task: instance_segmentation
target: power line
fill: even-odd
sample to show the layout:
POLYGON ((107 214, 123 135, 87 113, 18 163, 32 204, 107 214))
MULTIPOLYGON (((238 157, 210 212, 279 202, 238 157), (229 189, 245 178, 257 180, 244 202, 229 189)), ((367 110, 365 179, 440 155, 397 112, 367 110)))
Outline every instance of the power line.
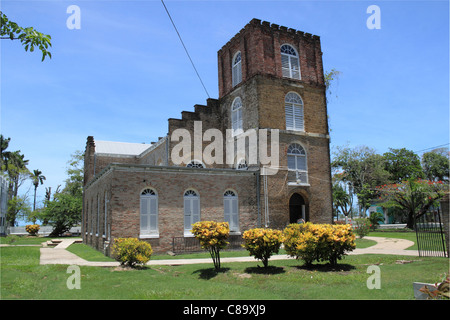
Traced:
POLYGON ((450 144, 450 143, 445 143, 447 144, 444 144, 437 146, 424 149, 416 151, 413 152, 416 153, 432 149, 436 149, 437 148, 446 146, 450 144))
POLYGON ((191 58, 178 30, 168 10, 163 0, 161 0, 161 1, 170 20, 175 30, 188 57, 199 79, 208 97, 209 98, 210 98, 209 94, 198 72, 196 68, 192 59, 191 58))

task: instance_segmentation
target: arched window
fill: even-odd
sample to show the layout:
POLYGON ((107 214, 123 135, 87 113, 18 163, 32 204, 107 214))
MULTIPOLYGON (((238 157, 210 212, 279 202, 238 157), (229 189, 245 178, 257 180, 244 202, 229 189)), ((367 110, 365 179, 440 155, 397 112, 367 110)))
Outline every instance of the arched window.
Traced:
POLYGON ((199 196, 197 192, 189 188, 184 194, 184 236, 192 236, 191 232, 190 232, 192 228, 192 224, 196 223, 196 222, 200 221, 200 209, 199 196))
POLYGON ((150 236, 154 236, 159 234, 158 229, 158 197, 156 192, 152 189, 148 188, 148 189, 143 190, 140 196, 140 237, 150 236))
POLYGON ((227 190, 224 194, 223 201, 224 199, 224 221, 229 223, 230 231, 231 232, 238 232, 239 230, 239 217, 238 202, 238 198, 237 194, 233 191, 231 190, 227 190))
POLYGON ((288 148, 287 153, 288 171, 295 171, 296 177, 297 182, 306 184, 308 183, 307 168, 307 161, 305 149, 301 145, 297 143, 292 143, 288 148))
POLYGON ((281 52, 282 72, 282 76, 285 77, 295 79, 301 79, 300 72, 299 58, 297 53, 293 47, 287 44, 281 45, 281 52))
POLYGON ((232 85, 233 87, 240 83, 242 81, 242 77, 241 58, 241 52, 237 52, 234 57, 233 59, 232 68, 232 85))
POLYGON ((232 130, 234 136, 243 132, 242 108, 242 102, 240 98, 241 97, 236 97, 233 102, 232 105, 231 111, 232 125, 232 130))
POLYGON ((297 93, 293 92, 289 92, 285 97, 285 106, 286 126, 286 130, 291 130, 304 131, 304 125, 303 106, 303 102, 301 98, 297 93))
POLYGON ((191 162, 186 165, 186 167, 193 168, 205 168, 205 167, 202 162, 201 162, 197 160, 192 160, 191 162))

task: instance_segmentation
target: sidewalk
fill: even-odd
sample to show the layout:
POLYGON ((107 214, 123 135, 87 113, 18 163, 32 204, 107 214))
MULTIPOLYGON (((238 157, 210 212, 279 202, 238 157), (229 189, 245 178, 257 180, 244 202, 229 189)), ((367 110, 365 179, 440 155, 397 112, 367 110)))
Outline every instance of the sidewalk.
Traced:
MULTIPOLYGON (((62 264, 86 266, 112 267, 121 265, 119 262, 94 262, 85 260, 66 250, 66 248, 78 239, 64 239, 56 247, 52 248, 45 247, 40 249, 40 264, 62 264)), ((404 250, 414 244, 412 241, 401 239, 374 237, 365 237, 366 239, 375 241, 378 243, 372 247, 361 249, 356 249, 348 254, 350 255, 361 254, 387 254, 413 256, 418 256, 417 250, 404 250)), ((172 265, 195 264, 211 263, 211 258, 204 258, 202 259, 178 259, 156 260, 150 260, 146 265, 172 265)), ((232 262, 249 262, 256 261, 254 257, 250 256, 238 257, 221 258, 221 263, 232 262)), ((282 260, 295 259, 287 255, 273 255, 270 260, 282 260)))

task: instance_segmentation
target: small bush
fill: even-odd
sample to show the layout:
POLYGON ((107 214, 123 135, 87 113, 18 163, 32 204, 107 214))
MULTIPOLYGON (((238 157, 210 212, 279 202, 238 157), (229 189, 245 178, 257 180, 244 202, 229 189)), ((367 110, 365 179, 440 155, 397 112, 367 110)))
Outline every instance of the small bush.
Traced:
POLYGON ((267 267, 269 258, 274 254, 278 253, 284 238, 283 237, 282 231, 278 230, 269 229, 261 228, 256 228, 245 231, 243 235, 244 244, 242 246, 248 250, 250 255, 252 255, 263 262, 264 267, 267 267))
POLYGON ((371 230, 373 231, 379 227, 380 222, 383 222, 384 220, 384 216, 382 213, 378 212, 371 212, 369 218, 371 225, 371 230))
POLYGON ((309 222, 305 224, 292 224, 285 228, 283 233, 285 239, 284 244, 286 252, 293 257, 304 260, 307 265, 311 265, 313 261, 327 261, 332 265, 336 265, 338 260, 342 259, 346 252, 352 250, 356 247, 354 242, 355 238, 350 225, 313 224, 309 222))
POLYGON ((37 234, 40 228, 40 226, 36 224, 32 224, 34 225, 26 225, 26 227, 25 228, 28 233, 32 236, 38 235, 37 234))
POLYGON ((356 234, 361 238, 368 235, 369 232, 372 225, 369 219, 365 218, 358 218, 356 219, 355 220, 355 225, 353 225, 353 229, 354 229, 356 234))
POLYGON ((214 265, 216 270, 220 270, 220 250, 226 247, 228 244, 227 240, 229 236, 229 222, 203 221, 199 221, 201 222, 194 223, 191 231, 194 235, 200 242, 202 248, 208 250, 213 260, 214 265))
POLYGON ((112 247, 112 252, 115 259, 121 263, 121 265, 126 265, 131 267, 135 267, 137 265, 143 265, 149 261, 153 251, 150 244, 144 241, 140 241, 136 238, 116 238, 112 247))

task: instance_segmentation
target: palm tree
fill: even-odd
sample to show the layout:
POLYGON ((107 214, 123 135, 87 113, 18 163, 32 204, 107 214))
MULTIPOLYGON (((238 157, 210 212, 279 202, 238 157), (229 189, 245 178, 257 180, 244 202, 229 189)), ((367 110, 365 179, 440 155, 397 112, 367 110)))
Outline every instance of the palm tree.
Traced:
POLYGON ((33 179, 34 191, 34 198, 33 211, 37 210, 36 209, 36 195, 37 189, 40 183, 42 185, 44 180, 46 180, 46 177, 41 174, 43 173, 39 170, 33 170, 32 181, 33 179))

